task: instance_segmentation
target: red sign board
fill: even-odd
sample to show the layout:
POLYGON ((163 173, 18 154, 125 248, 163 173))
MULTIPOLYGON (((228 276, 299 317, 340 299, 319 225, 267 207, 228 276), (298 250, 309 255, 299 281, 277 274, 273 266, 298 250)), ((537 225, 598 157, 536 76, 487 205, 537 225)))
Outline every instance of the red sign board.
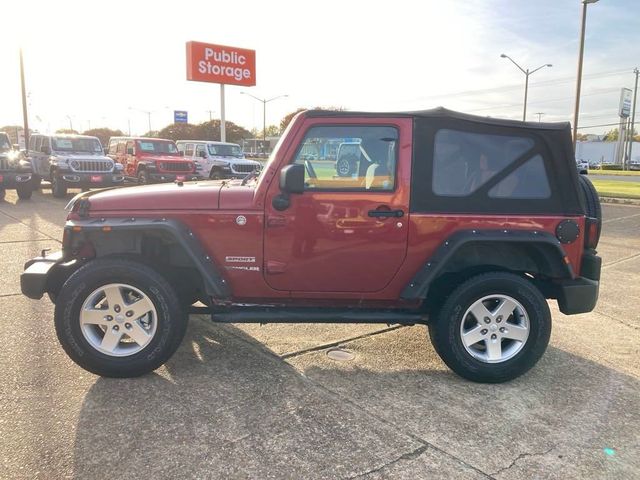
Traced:
POLYGON ((256 86, 255 50, 242 49, 233 47, 191 41, 186 43, 187 71, 187 80, 225 84, 248 86, 256 86))

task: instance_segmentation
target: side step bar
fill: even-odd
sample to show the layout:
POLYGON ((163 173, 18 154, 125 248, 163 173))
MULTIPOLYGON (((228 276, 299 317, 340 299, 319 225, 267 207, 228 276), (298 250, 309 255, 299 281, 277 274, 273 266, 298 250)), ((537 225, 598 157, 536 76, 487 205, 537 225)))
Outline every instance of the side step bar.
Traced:
POLYGON ((421 312, 402 310, 380 309, 351 309, 329 308, 311 308, 297 307, 293 308, 256 306, 239 306, 226 309, 217 309, 212 311, 209 307, 201 307, 191 306, 188 313, 199 314, 211 314, 212 322, 223 323, 313 323, 333 323, 392 324, 412 325, 417 324, 425 324, 429 321, 427 315, 421 312))

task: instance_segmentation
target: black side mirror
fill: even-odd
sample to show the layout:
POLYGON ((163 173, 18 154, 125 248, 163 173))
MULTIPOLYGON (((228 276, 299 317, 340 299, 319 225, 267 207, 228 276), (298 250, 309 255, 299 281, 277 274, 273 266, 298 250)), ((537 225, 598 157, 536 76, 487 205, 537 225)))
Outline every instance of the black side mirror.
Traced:
POLYGON ((206 152, 204 151, 200 151, 198 154, 198 156, 202 158, 206 158, 206 152))
POLYGON ((50 155, 51 153, 51 148, 48 146, 45 145, 41 147, 41 152, 47 155, 50 155))
POLYGON ((284 192, 292 194, 300 194, 304 192, 305 182, 304 183, 305 171, 305 167, 301 164, 290 164, 282 169, 280 173, 280 189, 284 192))

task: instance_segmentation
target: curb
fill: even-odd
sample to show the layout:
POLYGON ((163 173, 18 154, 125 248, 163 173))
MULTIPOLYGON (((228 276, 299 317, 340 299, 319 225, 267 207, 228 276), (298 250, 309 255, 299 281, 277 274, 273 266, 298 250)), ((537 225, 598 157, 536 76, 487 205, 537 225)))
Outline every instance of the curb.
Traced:
POLYGON ((640 206, 640 199, 630 199, 624 198, 608 197, 600 196, 600 201, 603 203, 618 204, 633 205, 640 206))

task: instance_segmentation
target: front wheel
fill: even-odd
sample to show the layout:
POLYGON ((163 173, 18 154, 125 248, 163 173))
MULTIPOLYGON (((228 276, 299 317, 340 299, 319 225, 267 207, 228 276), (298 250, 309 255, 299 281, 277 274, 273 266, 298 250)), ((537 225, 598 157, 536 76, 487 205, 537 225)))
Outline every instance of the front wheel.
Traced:
POLYGON ((101 376, 112 377, 134 377, 153 371, 167 361, 179 346, 186 330, 187 316, 174 290, 162 276, 149 266, 129 259, 113 257, 93 260, 76 271, 65 283, 56 298, 55 325, 58 338, 64 349, 73 361, 86 370, 101 376))
POLYGON ((138 183, 142 185, 148 184, 149 183, 149 179, 148 174, 145 169, 141 170, 140 170, 138 174, 138 183))
POLYGON ((63 179, 59 177, 53 172, 51 179, 51 183, 52 193, 54 197, 59 198, 64 198, 67 193, 67 187, 63 179))
POLYGON ((432 344, 445 363, 457 374, 472 381, 487 383, 498 383, 511 380, 523 374, 535 365, 545 351, 549 341, 551 329, 551 316, 547 302, 537 288, 520 276, 502 272, 493 272, 473 277, 462 284, 451 294, 435 317, 434 322, 428 326, 432 344))
POLYGON ((18 184, 16 190, 19 198, 24 200, 29 199, 32 197, 33 189, 32 184, 31 186, 30 182, 27 182, 22 184, 18 184))

